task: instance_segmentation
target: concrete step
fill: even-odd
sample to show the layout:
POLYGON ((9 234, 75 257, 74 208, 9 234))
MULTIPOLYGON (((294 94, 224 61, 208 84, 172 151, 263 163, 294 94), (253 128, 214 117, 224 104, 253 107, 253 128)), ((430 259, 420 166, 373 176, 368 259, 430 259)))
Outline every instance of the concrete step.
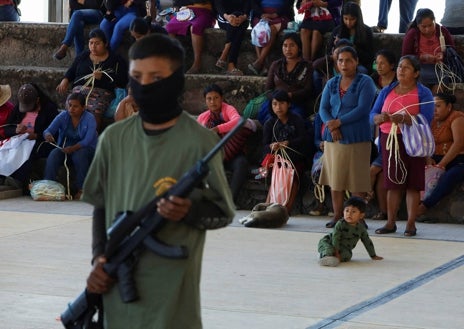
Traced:
MULTIPOLYGON (((204 111, 205 107, 204 103, 203 90, 207 85, 214 83, 220 85, 224 92, 225 100, 230 103, 235 105, 239 111, 242 111, 250 99, 264 92, 266 78, 253 76, 229 76, 218 74, 200 74, 196 75, 186 75, 186 84, 182 104, 185 110, 194 115, 197 115, 204 111)), ((0 83, 9 83, 13 91, 12 102, 16 104, 16 92, 23 83, 34 82, 56 102, 62 108, 64 108, 65 96, 57 93, 55 89, 65 74, 67 68, 57 67, 25 66, 6 66, 0 65, 0 83)))
POLYGON ((17 189, 10 186, 2 185, 0 185, 0 200, 18 197, 22 195, 22 191, 21 189, 17 189))

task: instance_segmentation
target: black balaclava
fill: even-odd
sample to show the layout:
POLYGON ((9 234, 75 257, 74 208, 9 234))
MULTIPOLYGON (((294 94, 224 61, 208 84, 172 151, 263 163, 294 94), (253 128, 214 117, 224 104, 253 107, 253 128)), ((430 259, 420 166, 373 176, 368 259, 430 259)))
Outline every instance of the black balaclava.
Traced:
POLYGON ((179 102, 179 98, 183 91, 185 79, 182 66, 174 72, 168 77, 146 85, 142 85, 131 77, 129 83, 134 100, 139 107, 139 114, 142 120, 149 123, 156 124, 164 123, 180 115, 182 111, 179 102))

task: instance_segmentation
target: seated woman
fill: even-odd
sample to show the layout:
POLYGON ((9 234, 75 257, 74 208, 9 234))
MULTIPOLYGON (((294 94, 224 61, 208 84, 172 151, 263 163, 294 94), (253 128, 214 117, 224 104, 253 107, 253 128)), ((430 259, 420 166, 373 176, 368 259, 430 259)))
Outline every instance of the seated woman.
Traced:
POLYGON ((271 31, 270 40, 264 47, 255 47, 257 58, 254 62, 249 64, 248 68, 253 75, 261 75, 265 72, 264 68, 266 60, 273 46, 279 32, 286 28, 288 23, 294 19, 294 0, 252 0, 252 24, 253 28, 261 19, 267 20, 270 26, 271 31))
MULTIPOLYGON (((298 114, 305 120, 309 113, 309 109, 312 96, 312 64, 302 58, 301 46, 301 42, 297 33, 289 33, 284 36, 282 47, 283 57, 275 61, 270 65, 266 83, 266 90, 282 90, 288 93, 290 101, 290 111, 298 114)), ((261 113, 266 115, 260 115, 259 120, 263 124, 270 118, 272 113, 270 102, 268 102, 267 107, 263 107, 261 113)))
POLYGON ((299 115, 295 114, 290 111, 291 101, 287 91, 276 89, 272 95, 272 115, 270 119, 266 121, 263 127, 263 134, 264 156, 270 153, 275 153, 279 151, 287 153, 293 165, 295 172, 288 202, 284 204, 290 214, 290 212, 299 189, 299 183, 306 168, 307 160, 305 151, 310 145, 308 137, 308 133, 305 127, 305 122, 299 115))
POLYGON ((185 36, 190 32, 194 57, 192 66, 187 70, 186 74, 198 74, 201 69, 201 58, 204 41, 204 29, 214 27, 215 21, 212 4, 211 0, 174 0, 174 6, 182 9, 169 21, 165 27, 168 34, 172 37, 179 35, 185 36))
POLYGON ((105 34, 109 42, 109 47, 113 52, 117 52, 120 45, 124 37, 125 32, 129 29, 130 25, 134 18, 139 17, 143 17, 147 15, 146 0, 105 0, 106 12, 104 17, 100 24, 100 28, 105 34))
POLYGON ((340 25, 340 11, 343 1, 341 0, 330 0, 326 1, 320 0, 299 0, 296 5, 300 13, 304 12, 305 14, 304 18, 300 26, 300 33, 302 46, 303 58, 309 61, 316 59, 322 48, 324 34, 332 31, 334 27, 340 25))
POLYGON ((243 75, 243 72, 237 68, 237 62, 241 44, 250 21, 248 20, 251 8, 250 1, 232 0, 214 0, 214 7, 217 13, 217 20, 220 28, 226 31, 226 42, 220 57, 216 62, 216 66, 221 69, 226 69, 226 74, 231 75, 243 75))
POLYGON ((75 59, 72 65, 65 74, 65 76, 56 89, 59 93, 63 94, 67 92, 70 82, 73 86, 73 92, 80 92, 86 94, 86 104, 87 110, 94 114, 97 124, 97 131, 102 131, 102 118, 110 103, 114 97, 114 88, 125 88, 128 82, 128 68, 125 60, 108 49, 108 45, 106 37, 103 31, 97 28, 89 32, 89 50, 85 51, 75 59))
MULTIPOLYGON (((203 96, 204 94, 207 110, 198 116, 197 121, 202 125, 221 136, 223 136, 234 128, 239 121, 241 117, 237 110, 233 106, 228 104, 223 101, 223 91, 218 85, 212 84, 204 89, 203 96)), ((237 204, 237 200, 241 188, 247 179, 248 171, 248 162, 243 151, 244 143, 246 140, 246 134, 252 133, 249 131, 245 133, 241 149, 235 149, 235 154, 227 155, 228 159, 225 159, 224 164, 226 169, 232 172, 230 183, 231 192, 235 203, 237 204)))
POLYGON ((372 50, 373 40, 373 33, 370 27, 364 24, 362 12, 360 6, 353 2, 346 2, 343 7, 341 12, 342 18, 341 24, 333 29, 332 36, 328 49, 331 49, 333 44, 335 44, 338 39, 345 38, 352 41, 359 58, 359 64, 358 69, 360 73, 368 74, 371 70, 372 64, 374 58, 372 50))
POLYGON ((396 75, 396 70, 397 60, 395 54, 391 50, 387 49, 381 49, 376 53, 375 58, 374 67, 374 71, 371 76, 379 91, 397 80, 396 75))
POLYGON ((117 106, 115 111, 114 118, 115 122, 120 121, 131 116, 139 114, 138 113, 139 108, 138 106, 135 102, 135 101, 132 95, 131 88, 128 88, 128 92, 127 96, 120 101, 117 106))
POLYGON ((17 95, 18 103, 8 117, 7 124, 4 128, 5 136, 9 137, 20 134, 28 133, 28 139, 36 141, 28 160, 23 164, 4 181, 15 188, 21 188, 26 192, 34 162, 39 159, 47 158, 52 149, 52 145, 43 144, 43 132, 58 114, 57 105, 34 83, 25 84, 20 87, 17 95))
POLYGON ((434 165, 446 170, 439 179, 436 186, 426 198, 420 203, 418 211, 418 215, 424 214, 427 210, 434 206, 444 197, 453 191, 456 186, 464 181, 464 113, 453 109, 453 105, 456 101, 456 97, 451 94, 439 93, 434 96, 435 104, 435 110, 431 125, 435 143, 435 153, 432 158, 427 159, 427 164, 434 165))
POLYGON ((443 74, 435 69, 436 64, 443 61, 444 55, 440 43, 441 34, 444 38, 445 45, 454 47, 454 42, 452 37, 448 30, 435 22, 435 16, 432 10, 426 8, 417 10, 415 19, 411 22, 410 26, 403 39, 402 50, 402 56, 407 55, 413 55, 419 58, 421 67, 420 82, 430 88, 437 88, 442 79, 443 74))
POLYGON ((7 123, 8 118, 14 107, 14 105, 10 102, 11 94, 11 89, 10 85, 0 85, 0 140, 4 139, 6 138, 4 130, 4 127, 7 123))
POLYGON ((68 49, 74 41, 75 51, 75 55, 78 56, 84 49, 84 27, 87 25, 95 25, 100 24, 101 21, 105 12, 105 8, 103 5, 104 0, 93 0, 89 1, 81 0, 69 0, 71 14, 69 23, 67 27, 66 34, 59 49, 53 54, 53 57, 58 60, 62 59, 67 55, 68 49))
POLYGON ((130 34, 132 38, 136 41, 140 40, 143 37, 147 35, 151 32, 150 29, 150 23, 145 19, 141 17, 135 17, 130 24, 129 29, 130 34))
POLYGON ((345 46, 349 46, 353 47, 353 43, 349 40, 343 38, 338 40, 334 45, 331 53, 315 60, 312 64, 313 66, 313 94, 317 97, 321 94, 324 87, 328 80, 335 76, 340 74, 338 67, 336 64, 337 61, 338 51, 345 46))
POLYGON ((44 179, 56 181, 59 169, 62 165, 68 156, 71 161, 76 173, 75 188, 76 192, 74 196, 74 200, 80 200, 83 184, 95 152, 98 137, 96 129, 96 122, 94 116, 85 110, 85 96, 80 93, 71 93, 66 99, 67 110, 60 113, 43 133, 43 137, 47 142, 54 143, 59 147, 54 149, 48 157, 45 170, 44 179), (54 136, 59 136, 56 142, 54 136))

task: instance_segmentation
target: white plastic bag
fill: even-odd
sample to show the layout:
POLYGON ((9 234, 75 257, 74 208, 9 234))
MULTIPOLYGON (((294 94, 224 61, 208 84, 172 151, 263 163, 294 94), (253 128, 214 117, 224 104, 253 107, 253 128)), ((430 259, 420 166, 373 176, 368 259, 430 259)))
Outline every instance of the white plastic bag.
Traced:
POLYGON ((22 166, 22 164, 29 159, 31 153, 35 143, 35 140, 31 140, 27 139, 29 133, 24 134, 16 135, 6 139, 0 141, 0 175, 9 176, 22 166))
POLYGON ((252 44, 258 47, 264 47, 269 43, 271 35, 271 29, 269 24, 267 20, 261 19, 253 28, 251 32, 251 40, 252 44))

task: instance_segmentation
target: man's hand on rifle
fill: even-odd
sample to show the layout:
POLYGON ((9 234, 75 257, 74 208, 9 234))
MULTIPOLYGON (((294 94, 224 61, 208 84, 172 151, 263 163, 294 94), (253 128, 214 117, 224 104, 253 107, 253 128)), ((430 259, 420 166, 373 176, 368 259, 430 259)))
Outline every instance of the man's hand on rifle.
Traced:
POLYGON ((174 196, 170 196, 169 199, 161 198, 157 204, 157 210, 160 215, 164 218, 168 220, 175 221, 179 221, 183 219, 188 213, 192 204, 190 199, 174 196))
POLYGON ((87 290, 91 293, 103 294, 107 292, 111 287, 114 284, 115 280, 111 277, 104 271, 103 266, 106 262, 106 258, 102 256, 95 258, 92 270, 89 275, 87 279, 87 290))

